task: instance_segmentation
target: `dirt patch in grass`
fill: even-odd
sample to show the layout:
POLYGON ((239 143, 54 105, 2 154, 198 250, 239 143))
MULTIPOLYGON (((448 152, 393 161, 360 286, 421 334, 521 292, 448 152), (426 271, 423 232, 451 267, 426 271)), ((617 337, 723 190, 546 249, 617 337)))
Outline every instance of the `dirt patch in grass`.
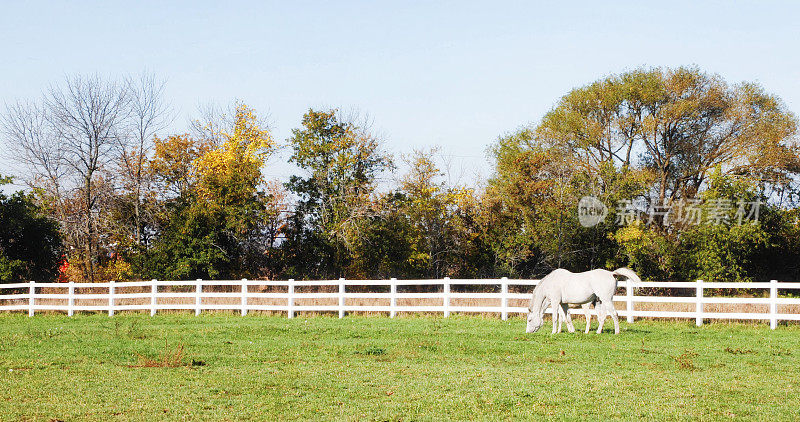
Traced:
POLYGON ((162 352, 156 357, 148 356, 137 353, 136 355, 138 360, 137 364, 127 366, 131 368, 174 368, 186 366, 204 366, 206 362, 195 360, 187 361, 185 354, 185 347, 181 345, 170 347, 169 343, 165 341, 165 346, 162 352))
POLYGON ((734 349, 730 347, 726 347, 724 350, 728 353, 736 355, 752 354, 756 354, 757 352, 751 349, 746 349, 740 348, 734 349))
POLYGON ((684 370, 695 371, 701 369, 695 365, 694 360, 696 358, 700 355, 692 350, 686 350, 683 354, 673 357, 680 369, 684 370))

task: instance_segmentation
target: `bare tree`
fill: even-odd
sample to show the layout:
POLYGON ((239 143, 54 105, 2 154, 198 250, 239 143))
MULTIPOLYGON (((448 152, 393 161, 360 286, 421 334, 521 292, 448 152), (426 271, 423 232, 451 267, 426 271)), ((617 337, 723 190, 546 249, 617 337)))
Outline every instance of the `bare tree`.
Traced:
POLYGON ((94 281, 95 273, 95 259, 97 238, 93 215, 97 199, 94 189, 96 176, 112 159, 115 146, 119 145, 119 139, 124 136, 124 123, 130 115, 128 88, 123 84, 105 80, 97 76, 86 77, 75 76, 66 78, 63 86, 51 86, 45 97, 44 102, 49 118, 60 144, 65 162, 73 171, 78 180, 78 184, 82 198, 82 207, 85 275, 89 281, 94 281))
POLYGON ((80 251, 83 272, 87 280, 94 281, 100 241, 98 228, 110 214, 119 185, 118 174, 123 180, 123 188, 132 194, 134 229, 124 232, 124 236, 134 237, 137 244, 142 238, 142 204, 146 180, 145 165, 153 137, 171 121, 171 113, 163 100, 164 82, 151 74, 143 73, 137 77, 114 81, 95 76, 69 76, 60 84, 51 86, 39 101, 19 102, 5 106, 5 111, 0 118, 0 129, 13 161, 26 169, 25 181, 31 188, 42 189, 45 202, 49 204, 61 224, 68 245, 80 251))
POLYGON ((31 187, 36 187, 45 190, 48 195, 58 201, 62 198, 63 191, 62 182, 63 178, 68 172, 63 150, 59 144, 58 139, 48 118, 47 110, 39 104, 32 102, 19 102, 5 106, 5 112, 0 118, 0 128, 7 141, 9 159, 28 169, 29 174, 24 180, 31 187))
POLYGON ((45 204, 59 224, 64 238, 65 247, 72 249, 78 246, 79 232, 74 214, 65 202, 69 200, 70 186, 64 184, 72 171, 67 164, 64 150, 61 146, 49 117, 48 110, 41 104, 34 102, 20 102, 5 105, 5 112, 0 117, 0 132, 7 141, 7 159, 21 167, 22 179, 30 189, 38 189, 45 204))
POLYGON ((145 183, 145 163, 153 143, 153 138, 157 131, 164 129, 171 122, 173 117, 172 112, 165 102, 163 97, 165 86, 165 80, 157 79, 154 74, 142 73, 138 77, 126 79, 125 83, 130 102, 129 119, 130 127, 127 136, 118 136, 120 157, 119 164, 121 173, 125 179, 126 187, 131 193, 133 197, 133 235, 136 244, 141 244, 143 236, 143 223, 142 208, 145 183))
POLYGON ((190 120, 190 133, 194 138, 209 141, 214 145, 220 145, 224 140, 222 134, 233 129, 236 105, 226 107, 222 107, 214 103, 206 103, 198 106, 197 111, 198 117, 194 119, 190 120))

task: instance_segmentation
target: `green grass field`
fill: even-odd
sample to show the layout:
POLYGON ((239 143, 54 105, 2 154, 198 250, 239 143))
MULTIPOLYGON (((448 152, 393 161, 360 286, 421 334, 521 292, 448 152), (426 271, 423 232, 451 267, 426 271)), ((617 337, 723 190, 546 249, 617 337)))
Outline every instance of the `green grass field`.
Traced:
POLYGON ((0 314, 0 419, 5 420, 406 420, 643 419, 769 419, 795 420, 800 419, 800 326, 787 326, 771 332, 766 325, 713 324, 697 328, 690 322, 650 322, 622 323, 622 334, 524 334, 524 320, 475 317, 347 317, 343 319, 320 316, 290 320, 283 317, 216 315, 117 315, 112 318, 102 315, 67 316, 0 314))

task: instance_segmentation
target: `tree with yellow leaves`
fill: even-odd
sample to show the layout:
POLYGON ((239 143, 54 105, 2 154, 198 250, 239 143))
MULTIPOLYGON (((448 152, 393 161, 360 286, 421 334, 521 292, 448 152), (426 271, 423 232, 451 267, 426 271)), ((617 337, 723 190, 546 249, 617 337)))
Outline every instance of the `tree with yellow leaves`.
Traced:
POLYGON ((259 123, 255 111, 244 104, 237 108, 231 131, 215 134, 220 143, 213 139, 193 140, 187 136, 175 137, 169 145, 156 144, 156 153, 152 168, 160 170, 164 180, 178 187, 179 193, 158 242, 151 252, 149 261, 154 270, 153 276, 177 279, 210 278, 236 278, 260 275, 268 255, 263 252, 270 240, 264 238, 275 235, 268 229, 275 226, 274 219, 280 214, 274 209, 278 206, 268 192, 261 169, 275 149, 275 143, 268 130, 259 123), (191 154, 172 154, 177 151, 191 152, 191 154))
POLYGON ((232 132, 221 134, 224 141, 219 147, 208 150, 192 162, 192 175, 197 179, 196 194, 199 201, 217 210, 225 210, 229 219, 228 223, 233 226, 249 222, 245 214, 255 211, 253 205, 259 204, 259 187, 266 183, 261 171, 269 156, 275 151, 275 143, 268 130, 261 127, 253 110, 245 105, 238 105, 236 112, 232 132))

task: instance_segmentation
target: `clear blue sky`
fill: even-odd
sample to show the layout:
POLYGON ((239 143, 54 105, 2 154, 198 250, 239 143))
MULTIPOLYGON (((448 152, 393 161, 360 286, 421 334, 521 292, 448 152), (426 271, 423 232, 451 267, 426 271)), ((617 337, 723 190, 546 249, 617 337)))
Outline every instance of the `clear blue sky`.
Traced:
MULTIPOLYGON (((0 102, 37 97, 48 84, 60 81, 65 74, 97 73, 111 77, 148 70, 168 80, 167 97, 179 113, 173 130, 182 131, 200 103, 229 104, 238 98, 268 117, 277 139, 284 140, 309 107, 338 107, 366 112, 387 140, 387 149, 398 154, 435 144, 453 157, 453 167, 464 168, 469 183, 474 169, 485 175, 491 171, 486 149, 499 135, 540 118, 566 91, 608 75, 641 66, 695 65, 721 75, 730 82, 757 81, 784 99, 791 111, 800 112, 800 4, 789 2, 570 2, 569 7, 550 2, 437 2, 278 2, 132 2, 28 2, 4 1, 0 10, 0 102)), ((277 162, 265 173, 285 177, 288 167, 277 162)))

